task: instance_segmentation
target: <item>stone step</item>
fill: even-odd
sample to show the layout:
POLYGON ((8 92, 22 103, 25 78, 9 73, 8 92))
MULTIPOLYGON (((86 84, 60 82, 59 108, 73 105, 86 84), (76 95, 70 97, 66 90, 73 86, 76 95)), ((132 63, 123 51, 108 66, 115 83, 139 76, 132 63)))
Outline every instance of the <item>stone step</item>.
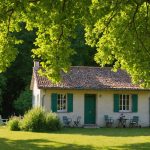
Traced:
POLYGON ((98 125, 94 124, 86 124, 82 127, 85 128, 100 128, 98 125))

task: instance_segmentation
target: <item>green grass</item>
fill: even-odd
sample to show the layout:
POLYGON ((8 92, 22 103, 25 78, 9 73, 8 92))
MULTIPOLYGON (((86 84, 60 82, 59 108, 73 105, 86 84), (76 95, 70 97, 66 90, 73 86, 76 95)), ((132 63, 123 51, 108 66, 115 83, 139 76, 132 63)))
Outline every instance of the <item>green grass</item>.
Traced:
POLYGON ((116 128, 110 129, 111 128, 89 129, 82 129, 84 128, 79 129, 75 128, 69 129, 64 129, 58 132, 48 133, 42 133, 15 131, 10 131, 5 127, 0 127, 0 150, 12 150, 10 149, 17 150, 115 150, 119 149, 123 150, 132 149, 130 150, 136 149, 134 150, 143 149, 150 149, 150 128, 123 129, 116 128))

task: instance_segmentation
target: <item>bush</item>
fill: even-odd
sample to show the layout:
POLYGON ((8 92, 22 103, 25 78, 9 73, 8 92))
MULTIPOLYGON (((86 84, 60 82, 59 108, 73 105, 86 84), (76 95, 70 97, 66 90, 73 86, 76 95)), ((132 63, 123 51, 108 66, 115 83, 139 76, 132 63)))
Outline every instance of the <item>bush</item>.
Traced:
POLYGON ((20 129, 20 118, 15 116, 11 118, 10 118, 7 124, 8 128, 12 131, 19 131, 20 129))
POLYGON ((22 119, 19 117, 14 117, 10 118, 9 123, 8 121, 8 126, 10 130, 16 131, 20 130, 31 131, 53 131, 61 129, 62 126, 60 121, 58 117, 55 113, 50 113, 46 112, 41 108, 34 108, 30 110, 25 114, 23 119, 22 119))
POLYGON ((60 130, 62 126, 60 121, 58 117, 55 113, 47 113, 46 116, 45 120, 46 124, 45 128, 46 126, 46 130, 54 131, 55 130, 60 130))
POLYGON ((21 123, 21 129, 27 131, 39 131, 44 130, 45 126, 45 114, 46 114, 44 110, 40 108, 36 108, 29 110, 24 116, 24 117, 21 123))

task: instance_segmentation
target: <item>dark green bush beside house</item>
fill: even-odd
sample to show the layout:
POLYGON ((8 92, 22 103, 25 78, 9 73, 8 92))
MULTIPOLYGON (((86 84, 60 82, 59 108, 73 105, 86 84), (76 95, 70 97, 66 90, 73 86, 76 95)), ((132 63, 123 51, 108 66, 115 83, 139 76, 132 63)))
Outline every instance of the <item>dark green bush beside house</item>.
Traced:
POLYGON ((14 117, 9 120, 8 125, 9 129, 14 131, 16 130, 33 131, 53 131, 60 130, 62 126, 60 121, 57 115, 54 113, 45 112, 42 108, 34 108, 25 113, 25 114, 22 120, 18 117, 14 117))

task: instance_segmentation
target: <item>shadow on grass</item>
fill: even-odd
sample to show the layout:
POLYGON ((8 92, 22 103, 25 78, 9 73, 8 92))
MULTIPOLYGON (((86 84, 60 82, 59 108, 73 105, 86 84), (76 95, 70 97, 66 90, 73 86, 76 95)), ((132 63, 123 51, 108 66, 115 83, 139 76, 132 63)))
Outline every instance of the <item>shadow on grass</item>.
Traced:
POLYGON ((82 149, 83 150, 94 150, 95 148, 89 145, 85 145, 85 146, 83 145, 69 144, 53 141, 52 140, 40 139, 23 140, 12 140, 14 141, 4 138, 0 138, 0 149, 3 150, 9 150, 13 148, 13 150, 78 150, 82 149))
POLYGON ((50 140, 42 139, 23 140, 14 140, 12 141, 5 138, 0 138, 0 149, 3 150, 11 150, 9 149, 18 150, 101 150, 99 149, 112 150, 118 149, 127 150, 139 150, 144 149, 149 150, 150 146, 150 142, 140 143, 135 144, 131 144, 119 146, 106 147, 102 146, 95 147, 88 145, 82 145, 72 144, 62 143, 50 140))
POLYGON ((150 142, 145 142, 147 143, 143 143, 131 144, 127 144, 116 148, 119 148, 117 149, 130 150, 149 150, 150 148, 150 142))
POLYGON ((150 136, 150 128, 100 128, 96 129, 74 128, 65 128, 60 131, 54 133, 58 134, 56 133, 61 134, 78 134, 92 136, 102 135, 103 136, 120 137, 142 136, 150 136))

